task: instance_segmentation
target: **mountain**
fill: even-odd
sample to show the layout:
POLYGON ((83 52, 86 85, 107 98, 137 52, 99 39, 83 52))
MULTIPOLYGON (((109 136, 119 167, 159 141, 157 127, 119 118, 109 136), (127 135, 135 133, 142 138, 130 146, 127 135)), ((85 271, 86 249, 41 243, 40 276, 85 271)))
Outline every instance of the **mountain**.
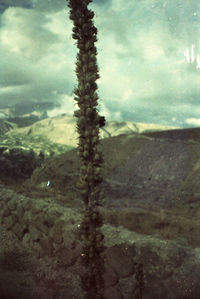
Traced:
MULTIPOLYGON (((56 117, 43 119, 34 121, 32 113, 31 115, 24 114, 19 117, 17 116, 13 116, 13 122, 9 121, 9 118, 0 120, 0 165, 1 177, 4 179, 8 177, 17 180, 14 178, 24 179, 28 178, 35 168, 40 166, 43 160, 48 160, 54 157, 78 147, 77 146, 78 140, 78 135, 76 128, 77 119, 75 117, 63 114, 56 117), (25 125, 31 121, 31 125, 25 125), (18 126, 20 122, 20 128, 18 126)), ((102 140, 124 134, 132 134, 137 135, 148 128, 154 129, 159 127, 156 125, 141 124, 126 122, 108 121, 105 127, 100 128, 100 139, 102 140)), ((166 129, 166 127, 159 126, 160 129, 166 129)))
MULTIPOLYGON (((35 136, 43 136, 51 142, 54 143, 67 145, 71 147, 76 147, 78 139, 78 134, 76 130, 76 124, 77 120, 74 116, 66 115, 60 115, 52 118, 48 118, 37 121, 31 125, 19 128, 6 132, 6 137, 10 138, 18 136, 23 135, 23 138, 30 137, 35 138, 35 136)), ((155 124, 134 123, 127 121, 120 122, 118 121, 107 121, 105 127, 100 128, 100 138, 102 139, 107 138, 113 136, 117 136, 121 134, 140 133, 151 130, 152 131, 165 130, 170 128, 173 129, 176 127, 168 127, 155 124)))
MULTIPOLYGON (((186 129, 171 129, 161 126, 149 124, 127 122, 107 121, 105 127, 100 128, 100 133, 101 145, 105 159, 104 176, 108 184, 114 188, 119 185, 123 190, 114 192, 120 196, 126 190, 125 195, 137 197, 142 195, 146 202, 150 202, 158 198, 164 202, 166 197, 171 198, 177 196, 185 198, 198 196, 199 189, 200 149, 200 128, 186 129)), ((27 160, 27 155, 32 155, 28 158, 33 160, 32 167, 28 172, 28 178, 34 169, 37 168, 38 178, 33 174, 32 178, 35 184, 41 183, 44 179, 42 169, 40 169, 41 163, 45 162, 47 166, 47 170, 50 164, 54 172, 46 170, 45 179, 52 181, 56 188, 63 192, 67 191, 62 186, 64 178, 70 173, 75 173, 70 177, 76 180, 78 175, 78 166, 73 170, 73 160, 77 166, 77 150, 78 134, 76 131, 76 118, 65 114, 56 117, 43 119, 36 122, 28 126, 20 128, 15 124, 2 119, 0 129, 5 128, 5 134, 1 133, 0 144, 1 153, 3 161, 9 160, 2 168, 9 167, 11 160, 16 162, 19 161, 19 153, 13 153, 13 149, 21 150, 21 165, 17 164, 20 169, 25 162, 22 157, 23 155, 27 160), (45 155, 43 161, 38 157, 41 152, 45 155), (38 156, 34 158, 32 151, 38 156), (33 159, 39 159, 36 164, 33 159), (58 169, 60 176, 55 173, 58 169), (56 165, 62 165, 59 169, 56 165), (54 177, 54 183, 52 179, 52 174, 54 177)), ((70 185, 75 186, 75 180, 70 185)))

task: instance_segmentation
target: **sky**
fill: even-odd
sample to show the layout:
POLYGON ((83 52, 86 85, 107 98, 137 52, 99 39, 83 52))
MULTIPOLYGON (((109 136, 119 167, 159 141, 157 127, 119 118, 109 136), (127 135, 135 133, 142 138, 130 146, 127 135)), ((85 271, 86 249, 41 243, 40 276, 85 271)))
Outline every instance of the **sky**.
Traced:
MULTIPOLYGON (((95 0, 87 6, 95 13, 94 24, 98 30, 96 46, 98 52, 97 57, 100 79, 97 80, 99 100, 99 114, 105 116, 106 120, 127 121, 149 123, 186 128, 191 127, 200 127, 200 0, 185 1, 181 0, 126 0, 95 0)), ((55 116, 62 113, 72 114, 78 107, 73 98, 73 89, 78 84, 75 72, 75 65, 78 49, 72 35, 73 24, 69 17, 69 9, 65 0, 0 0, 0 105, 5 103, 11 106, 24 101, 47 102, 59 103, 59 107, 48 111, 48 116, 55 116)))

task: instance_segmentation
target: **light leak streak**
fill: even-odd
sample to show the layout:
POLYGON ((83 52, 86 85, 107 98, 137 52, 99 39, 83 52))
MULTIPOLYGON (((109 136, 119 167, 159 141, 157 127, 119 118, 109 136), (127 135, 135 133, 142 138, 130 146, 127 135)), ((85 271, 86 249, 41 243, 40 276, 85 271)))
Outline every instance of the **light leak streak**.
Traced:
POLYGON ((196 58, 195 55, 194 49, 195 47, 193 43, 191 47, 191 53, 188 48, 184 51, 184 56, 186 59, 187 63, 192 64, 194 64, 195 60, 196 62, 196 69, 200 69, 200 54, 197 54, 196 58))
POLYGON ((190 62, 190 58, 189 51, 187 48, 184 52, 184 56, 186 57, 186 60, 189 64, 190 62))

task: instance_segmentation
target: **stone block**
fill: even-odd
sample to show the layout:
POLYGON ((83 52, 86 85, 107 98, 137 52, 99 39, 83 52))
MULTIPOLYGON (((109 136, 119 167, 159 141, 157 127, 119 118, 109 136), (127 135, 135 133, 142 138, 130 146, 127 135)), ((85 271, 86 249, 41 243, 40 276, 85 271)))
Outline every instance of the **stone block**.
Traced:
POLYGON ((24 231, 26 227, 27 226, 17 223, 13 226, 12 230, 18 238, 19 240, 23 240, 22 239, 24 235, 24 231))

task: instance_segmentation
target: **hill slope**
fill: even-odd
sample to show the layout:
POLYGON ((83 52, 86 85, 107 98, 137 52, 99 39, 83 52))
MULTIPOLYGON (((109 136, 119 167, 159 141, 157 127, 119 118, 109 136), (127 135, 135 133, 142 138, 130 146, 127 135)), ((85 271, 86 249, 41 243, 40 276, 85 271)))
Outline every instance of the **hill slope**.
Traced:
MULTIPOLYGON (((105 181, 102 185, 105 194, 107 205, 114 204, 116 207, 125 197, 131 207, 136 201, 138 204, 142 203, 142 206, 165 205, 169 205, 176 197, 181 196, 181 188, 192 174, 197 164, 199 165, 200 157, 200 144, 191 142, 183 142, 179 140, 170 140, 151 138, 146 136, 131 134, 126 134, 102 140, 100 147, 103 153, 105 162, 103 166, 102 171, 105 181)), ((77 195, 75 185, 79 175, 79 169, 80 165, 77 153, 77 148, 58 156, 43 164, 43 168, 37 169, 33 172, 30 182, 35 185, 45 186, 49 180, 52 188, 66 195, 70 188, 77 195)), ((196 194, 195 188, 190 195, 193 196, 196 194)))
MULTIPOLYGON (((116 197, 121 198, 128 197, 130 202, 142 200, 149 204, 153 202, 168 202, 170 198, 186 193, 190 192, 190 196, 196 196, 198 185, 200 185, 197 166, 200 160, 200 142, 199 144, 200 129, 192 129, 168 130, 156 132, 144 132, 151 127, 147 124, 136 124, 129 122, 118 122, 112 121, 107 123, 105 127, 100 129, 101 145, 105 161, 102 169, 105 180, 104 188, 110 198, 116 197), (190 188, 192 183, 193 185, 192 191, 190 188)), ((30 126, 23 128, 16 128, 6 133, 3 138, 16 140, 17 136, 22 136, 17 141, 19 145, 23 143, 22 146, 40 150, 41 148, 50 150, 58 148, 55 157, 43 163, 43 167, 35 170, 31 178, 30 182, 35 185, 46 184, 49 180, 51 183, 51 187, 59 191, 64 194, 69 190, 69 186, 73 187, 78 178, 79 168, 79 163, 77 153, 77 148, 78 135, 76 131, 76 118, 68 115, 65 115, 39 121, 30 126)), ((157 128, 152 124, 151 129, 157 128)))
POLYGON ((178 140, 187 141, 191 140, 198 142, 200 142, 200 128, 188 128, 186 129, 182 129, 166 130, 161 131, 163 132, 156 131, 158 132, 143 132, 142 134, 146 136, 157 138, 164 138, 174 140, 178 140))
MULTIPOLYGON (((23 128, 16 128, 6 133, 7 136, 13 136, 19 134, 23 134, 23 136, 28 136, 42 135, 46 137, 50 141, 54 143, 69 145, 76 148, 78 139, 78 134, 76 130, 76 126, 77 118, 67 115, 63 116, 59 116, 45 119, 38 121, 31 125, 23 128)), ((149 130, 165 130, 169 128, 169 127, 152 124, 134 123, 126 121, 121 122, 115 121, 107 121, 105 127, 100 128, 100 138, 107 138, 112 136, 116 136, 122 134, 136 133, 140 133, 149 130)), ((171 127, 172 130, 175 127, 171 127)))

